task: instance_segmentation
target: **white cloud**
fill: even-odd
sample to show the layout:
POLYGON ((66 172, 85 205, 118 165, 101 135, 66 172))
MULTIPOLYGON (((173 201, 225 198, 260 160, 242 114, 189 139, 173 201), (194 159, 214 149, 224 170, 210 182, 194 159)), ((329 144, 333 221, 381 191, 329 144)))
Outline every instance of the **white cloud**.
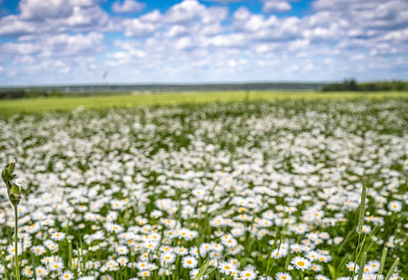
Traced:
POLYGON ((244 7, 240 7, 234 14, 234 19, 241 21, 247 20, 251 15, 250 11, 246 8, 244 7))
POLYGON ((243 2, 246 0, 204 0, 208 2, 213 2, 223 4, 235 3, 239 2, 243 2))
POLYGON ((69 17, 72 13, 72 6, 69 1, 61 0, 23 0, 19 3, 19 7, 21 11, 21 15, 22 19, 31 20, 42 20, 46 18, 64 18, 69 17))
POLYGON ((41 47, 33 43, 20 42, 22 43, 7 43, 3 44, 2 49, 1 47, 2 52, 12 55, 28 55, 33 54, 39 52, 40 48, 41 47))
POLYGON ((318 0, 313 3, 314 11, 329 11, 332 19, 341 19, 349 21, 352 25, 362 27, 366 29, 374 29, 378 31, 385 30, 398 29, 405 25, 408 25, 408 2, 404 0, 391 0, 387 1, 379 0, 372 0, 368 1, 362 0, 318 0))
POLYGON ((86 54, 93 54, 103 49, 103 34, 97 33, 90 33, 85 35, 83 34, 72 35, 66 34, 46 35, 36 36, 25 36, 20 38, 18 42, 13 42, 5 43, 0 49, 1 51, 17 58, 21 55, 31 55, 38 58, 45 57, 80 56, 86 54))
POLYGON ((309 47, 311 43, 311 41, 307 39, 296 39, 298 40, 291 41, 288 46, 289 51, 298 52, 302 50, 307 50, 309 47))
POLYGON ((245 22, 244 29, 247 31, 253 32, 264 28, 267 27, 267 24, 265 20, 264 19, 263 15, 253 15, 245 22))
POLYGON ((315 67, 314 63, 310 61, 306 61, 303 66, 303 70, 306 71, 312 71, 315 67))
POLYGON ((366 55, 362 54, 354 54, 356 55, 352 55, 349 59, 349 60, 354 61, 358 61, 362 60, 366 58, 366 55))
POLYGON ((109 59, 107 63, 108 66, 115 67, 131 63, 134 58, 138 58, 145 57, 145 53, 144 52, 138 53, 139 52, 134 52, 118 51, 120 52, 109 53, 105 56, 109 59))
POLYGON ((0 19, 0 35, 17 35, 35 33, 51 33, 67 31, 101 31, 115 28, 111 21, 111 19, 105 11, 97 4, 96 0, 22 0, 19 4, 21 13, 17 15, 10 15, 0 19))
POLYGON ((220 34, 224 32, 224 27, 218 22, 214 23, 212 23, 205 25, 204 25, 200 28, 201 32, 201 34, 206 35, 210 35, 214 36, 218 34, 220 34))
POLYGON ((228 14, 228 10, 227 8, 217 7, 210 7, 209 9, 208 7, 202 15, 201 20, 204 24, 214 23, 215 22, 220 22, 227 18, 228 14))
POLYGON ((36 32, 38 30, 35 25, 32 24, 28 22, 19 20, 17 16, 13 15, 11 15, 6 17, 0 18, 0 35, 17 35, 36 32))
POLYGON ((63 22, 72 27, 85 28, 89 28, 93 29, 93 28, 102 26, 106 26, 109 20, 109 16, 103 11, 99 7, 93 6, 95 7, 90 7, 85 9, 77 6, 74 6, 72 15, 63 22))
POLYGON ((194 0, 184 0, 184 1, 173 6, 172 6, 166 14, 166 20, 173 23, 183 22, 192 20, 199 17, 205 10, 205 6, 199 3, 198 1, 194 0))
POLYGON ((317 27, 306 30, 302 33, 305 38, 318 39, 334 39, 338 40, 339 36, 343 36, 343 31, 340 29, 338 25, 334 23, 326 27, 317 27))
POLYGON ((159 26, 159 25, 154 23, 142 21, 142 20, 135 18, 137 19, 128 19, 123 21, 124 33, 125 36, 130 37, 144 37, 149 35, 153 33, 159 26))
POLYGON ((151 12, 140 17, 140 21, 141 20, 149 22, 158 22, 161 18, 162 15, 161 14, 158 10, 155 10, 151 12))
POLYGON ((368 9, 372 9, 376 7, 379 2, 383 2, 380 0, 365 1, 361 0, 318 0, 314 2, 313 3, 313 7, 318 10, 337 10, 340 8, 347 9, 352 9, 352 8, 357 10, 368 9))
POLYGON ((93 32, 86 34, 78 34, 74 35, 66 34, 44 35, 36 36, 32 35, 20 37, 18 41, 6 43, 0 46, 0 59, 2 54, 6 54, 11 63, 7 64, 7 76, 16 76, 15 80, 22 84, 37 83, 60 83, 77 82, 80 80, 84 82, 90 81, 90 77, 98 68, 94 56, 104 50, 103 39, 103 34, 93 32))
POLYGON ((187 28, 185 26, 177 25, 173 25, 164 35, 167 37, 177 37, 181 35, 183 35, 187 33, 187 28))
POLYGON ((85 35, 81 34, 72 35, 64 34, 57 35, 45 37, 41 45, 47 49, 53 55, 61 56, 61 54, 66 55, 79 55, 85 53, 94 53, 103 50, 103 42, 104 34, 92 32, 85 35))
POLYGON ((232 34, 218 35, 214 37, 210 38, 209 38, 205 44, 210 46, 223 47, 237 47, 244 46, 246 43, 246 36, 243 35, 245 34, 239 33, 234 33, 236 34, 232 34))
POLYGON ((263 11, 263 12, 267 13, 276 12, 286 12, 291 10, 292 8, 291 4, 288 3, 290 2, 285 1, 267 0, 265 2, 264 0, 263 11))
POLYGON ((168 11, 163 14, 156 10, 136 18, 123 20, 122 24, 125 36, 130 37, 143 37, 147 38, 149 36, 175 38, 183 36, 192 36, 194 37, 210 35, 215 35, 224 31, 224 27, 221 27, 221 22, 228 17, 228 9, 221 7, 207 7, 194 0, 186 0, 171 7, 168 11))
POLYGON ((403 39, 399 40, 396 38, 403 38, 404 34, 403 30, 408 26, 408 2, 403 0, 388 0, 390 1, 376 0, 367 1, 361 0, 318 0, 313 3, 314 12, 312 15, 305 18, 306 26, 311 26, 303 34, 308 37, 316 39, 328 39, 337 41, 339 46, 343 51, 350 50, 355 50, 361 52, 370 52, 373 56, 403 53, 408 49, 408 42, 403 39))
POLYGON ((385 34, 380 38, 379 38, 380 40, 391 41, 399 42, 406 41, 408 42, 408 28, 406 28, 406 29, 394 31, 389 32, 385 34))
POLYGON ((223 20, 227 17, 228 13, 228 9, 221 7, 207 7, 195 0, 184 0, 184 1, 175 5, 170 8, 164 16, 164 19, 166 22, 183 24, 184 23, 188 23, 195 20, 198 20, 204 23, 218 22, 223 20))
POLYGON ((88 7, 94 5, 99 1, 101 0, 67 0, 69 1, 71 5, 75 6, 79 6, 88 7))
POLYGON ((137 1, 131 0, 124 0, 122 4, 120 1, 116 1, 112 6, 113 11, 117 13, 125 13, 140 12, 145 8, 145 4, 137 1))
POLYGON ((277 24, 279 22, 275 16, 272 16, 265 18, 265 16, 260 14, 251 14, 248 10, 244 9, 239 9, 234 15, 234 20, 233 25, 237 30, 241 30, 247 32, 251 34, 260 30, 264 30, 269 28, 277 24))
POLYGON ((183 38, 179 38, 175 43, 175 48, 178 50, 182 50, 190 48, 194 46, 194 45, 192 41, 191 37, 181 37, 183 38))

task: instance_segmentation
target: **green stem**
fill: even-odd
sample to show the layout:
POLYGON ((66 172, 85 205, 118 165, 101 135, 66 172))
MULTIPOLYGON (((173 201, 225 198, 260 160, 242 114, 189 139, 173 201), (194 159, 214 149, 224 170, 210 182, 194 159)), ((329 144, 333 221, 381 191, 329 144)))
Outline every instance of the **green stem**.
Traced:
POLYGON ((71 270, 72 268, 72 241, 70 240, 68 240, 68 266, 71 270))
POLYGON ((337 254, 339 254, 344 246, 346 243, 347 245, 348 240, 350 239, 352 235, 355 231, 357 228, 357 226, 353 228, 348 234, 340 246, 337 251, 337 254))
POLYGON ((17 204, 16 204, 12 206, 14 206, 15 222, 15 263, 16 279, 19 280, 20 280, 19 268, 18 255, 18 211, 17 204))
MULTIPOLYGON (((357 245, 355 252, 355 256, 354 267, 352 272, 352 276, 351 279, 355 279, 354 278, 356 271, 356 267, 359 255, 359 250, 361 234, 358 234, 358 238, 357 245)), ((359 268, 362 269, 364 268, 359 268)))

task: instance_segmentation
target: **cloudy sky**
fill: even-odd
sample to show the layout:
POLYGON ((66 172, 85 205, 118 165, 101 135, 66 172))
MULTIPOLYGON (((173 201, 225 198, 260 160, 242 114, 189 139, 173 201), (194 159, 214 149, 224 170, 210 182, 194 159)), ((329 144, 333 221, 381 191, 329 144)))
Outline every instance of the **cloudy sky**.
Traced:
POLYGON ((136 1, 126 0, 0 0, 0 85, 120 83, 180 83, 268 81, 330 81, 353 77, 361 81, 393 79, 408 79, 408 0, 251 0, 247 1, 233 0, 136 1))

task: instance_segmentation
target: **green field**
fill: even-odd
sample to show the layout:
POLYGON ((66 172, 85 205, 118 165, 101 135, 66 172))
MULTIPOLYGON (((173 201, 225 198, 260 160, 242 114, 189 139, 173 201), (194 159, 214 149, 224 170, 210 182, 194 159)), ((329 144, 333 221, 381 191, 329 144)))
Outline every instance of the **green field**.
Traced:
POLYGON ((209 93, 201 94, 46 99, 13 101, 15 113, 27 106, 33 112, 41 110, 68 109, 80 105, 95 107, 241 100, 241 102, 121 108, 105 110, 76 110, 34 115, 22 114, 0 119, 0 167, 3 181, 0 190, 0 280, 11 280, 248 280, 408 280, 408 99, 405 95, 369 94, 265 93, 251 94, 248 99, 244 93, 209 93), (207 267, 207 277, 197 277, 200 267, 207 267), (15 159, 16 179, 13 174, 13 165, 5 167, 15 159), (254 101, 261 98, 273 101, 254 101))
POLYGON ((169 105, 190 104, 220 102, 230 102, 283 99, 328 99, 351 99, 368 98, 372 99, 395 98, 408 98, 408 93, 385 92, 373 93, 355 93, 351 92, 329 93, 307 92, 270 92, 266 91, 252 92, 236 91, 238 92, 213 92, 191 93, 168 93, 149 95, 131 95, 109 96, 75 97, 49 98, 10 100, 4 100, 0 102, 0 116, 5 116, 17 113, 33 113, 47 111, 68 110, 80 107, 98 109, 113 107, 128 107, 152 105, 169 105))

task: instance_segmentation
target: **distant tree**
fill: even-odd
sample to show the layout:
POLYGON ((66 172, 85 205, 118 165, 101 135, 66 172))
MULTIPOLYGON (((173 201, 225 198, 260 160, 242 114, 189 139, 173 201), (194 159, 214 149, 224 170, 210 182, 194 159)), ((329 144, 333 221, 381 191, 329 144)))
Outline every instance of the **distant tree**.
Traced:
POLYGON ((397 91, 401 91, 408 90, 408 83, 405 83, 401 81, 393 81, 394 87, 395 90, 397 91))
POLYGON ((349 79, 348 88, 349 86, 349 91, 356 91, 358 90, 358 86, 356 81, 355 79, 351 79, 350 81, 349 79))
POLYGON ((0 99, 11 99, 30 98, 47 97, 52 96, 56 97, 57 96, 63 96, 62 92, 54 91, 39 90, 19 89, 3 89, 5 90, 0 90, 0 99))
POLYGON ((322 91, 357 91, 358 89, 358 85, 355 79, 353 78, 351 79, 346 79, 341 83, 336 83, 330 84, 323 86, 322 91))
POLYGON ((400 81, 388 81, 376 82, 360 83, 359 85, 355 79, 346 79, 341 83, 337 83, 327 84, 323 86, 322 91, 408 91, 408 82, 400 81))

